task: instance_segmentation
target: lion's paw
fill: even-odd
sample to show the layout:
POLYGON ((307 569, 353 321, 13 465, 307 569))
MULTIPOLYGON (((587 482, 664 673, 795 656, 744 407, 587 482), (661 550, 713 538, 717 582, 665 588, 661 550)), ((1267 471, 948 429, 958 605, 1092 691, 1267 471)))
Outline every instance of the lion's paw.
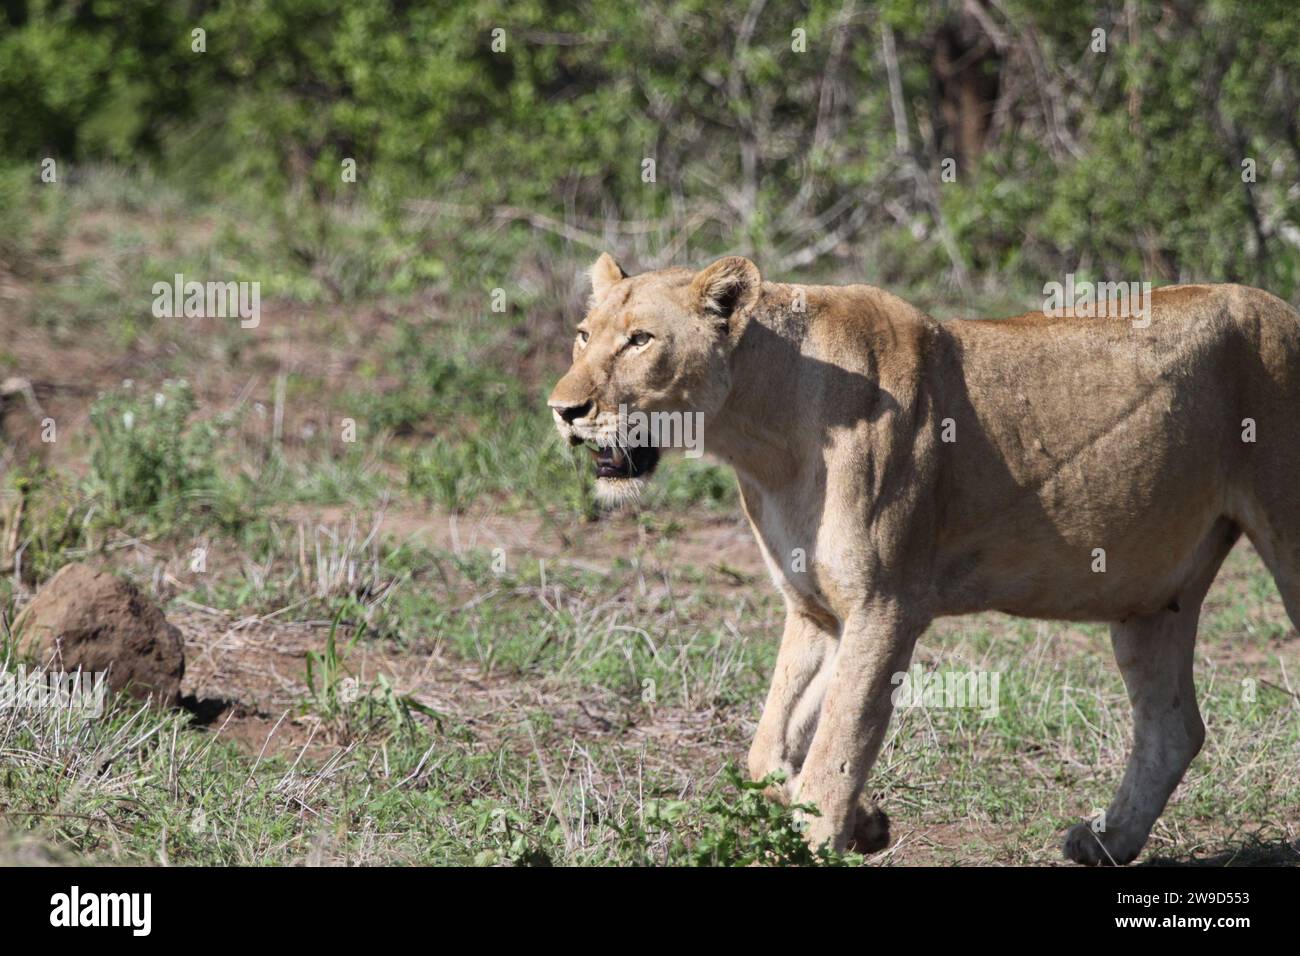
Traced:
POLYGON ((1107 832, 1095 832, 1090 822, 1075 824, 1067 833, 1063 845, 1064 856, 1071 861, 1088 866, 1111 866, 1126 865, 1136 858, 1141 848, 1141 843, 1128 840, 1123 834, 1115 831, 1107 832))
POLYGON ((856 805, 854 824, 847 849, 853 852, 865 854, 877 852, 890 846, 890 822, 888 817, 874 802, 863 799, 856 805))

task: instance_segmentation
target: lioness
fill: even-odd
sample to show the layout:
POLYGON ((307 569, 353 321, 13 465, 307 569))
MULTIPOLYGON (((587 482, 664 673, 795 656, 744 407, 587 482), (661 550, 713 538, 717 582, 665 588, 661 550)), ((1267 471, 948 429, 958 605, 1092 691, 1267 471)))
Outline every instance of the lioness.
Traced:
POLYGON ((1272 294, 1234 285, 1189 285, 1156 290, 1144 321, 1033 313, 999 321, 936 321, 889 293, 870 286, 824 287, 765 282, 749 259, 725 257, 699 272, 673 268, 629 278, 607 253, 593 265, 591 309, 578 327, 572 366, 548 400, 562 437, 593 446, 601 495, 624 498, 654 471, 658 448, 619 444, 618 409, 701 414, 705 448, 735 468, 745 512, 788 610, 775 673, 747 763, 755 779, 784 770, 783 798, 814 804, 821 812, 806 821, 810 844, 873 849, 887 839, 884 816, 861 795, 891 715, 891 677, 907 670, 915 641, 934 617, 994 610, 1033 618, 1110 622, 1114 652, 1133 706, 1136 742, 1101 833, 1081 822, 1064 839, 1065 856, 1086 865, 1133 861, 1204 738, 1193 682, 1193 650, 1201 602, 1221 563, 1244 530, 1271 571, 1294 624, 1300 615, 1300 314, 1272 294))

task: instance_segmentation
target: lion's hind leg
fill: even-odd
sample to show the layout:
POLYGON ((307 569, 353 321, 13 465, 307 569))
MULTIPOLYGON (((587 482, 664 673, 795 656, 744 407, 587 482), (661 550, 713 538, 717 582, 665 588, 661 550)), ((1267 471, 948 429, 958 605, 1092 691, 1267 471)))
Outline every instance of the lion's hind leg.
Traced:
POLYGON ((1133 860, 1142 849, 1153 826, 1204 741, 1205 729, 1198 708, 1193 677, 1194 646, 1202 601, 1216 572, 1241 532, 1228 519, 1221 519, 1199 550, 1192 575, 1167 608, 1152 614, 1131 617, 1111 625, 1112 646, 1134 711, 1134 741, 1121 785, 1101 820, 1077 824, 1067 834, 1063 848, 1066 858, 1088 865, 1123 865, 1133 860))
POLYGON ((1115 624, 1111 627, 1113 649, 1127 688, 1134 714, 1134 742, 1120 788, 1101 819, 1075 825, 1067 834, 1064 846, 1065 857, 1087 865, 1123 865, 1136 858, 1167 801, 1204 741, 1204 726, 1199 713, 1192 676, 1197 610, 1165 611, 1115 624))

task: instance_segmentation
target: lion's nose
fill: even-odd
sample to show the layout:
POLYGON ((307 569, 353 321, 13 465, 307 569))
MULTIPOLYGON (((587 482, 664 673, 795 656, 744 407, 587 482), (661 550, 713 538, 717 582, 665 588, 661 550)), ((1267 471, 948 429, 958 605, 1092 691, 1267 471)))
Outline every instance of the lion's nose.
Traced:
POLYGON ((578 419, 586 416, 590 411, 592 407, 591 401, 585 401, 575 404, 563 401, 552 400, 547 404, 567 423, 571 423, 578 419))

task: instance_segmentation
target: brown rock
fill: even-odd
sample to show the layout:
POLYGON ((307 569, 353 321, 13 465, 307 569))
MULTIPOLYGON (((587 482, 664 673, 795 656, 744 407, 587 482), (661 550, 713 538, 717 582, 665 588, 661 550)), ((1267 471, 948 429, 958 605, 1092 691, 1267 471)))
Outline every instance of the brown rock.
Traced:
POLYGON ((107 683, 115 692, 124 690, 141 699, 150 698, 163 705, 177 705, 185 666, 181 632, 167 621, 161 610, 129 582, 84 564, 71 564, 61 569, 40 591, 13 623, 20 650, 34 653, 39 664, 58 671, 107 672, 107 683))

